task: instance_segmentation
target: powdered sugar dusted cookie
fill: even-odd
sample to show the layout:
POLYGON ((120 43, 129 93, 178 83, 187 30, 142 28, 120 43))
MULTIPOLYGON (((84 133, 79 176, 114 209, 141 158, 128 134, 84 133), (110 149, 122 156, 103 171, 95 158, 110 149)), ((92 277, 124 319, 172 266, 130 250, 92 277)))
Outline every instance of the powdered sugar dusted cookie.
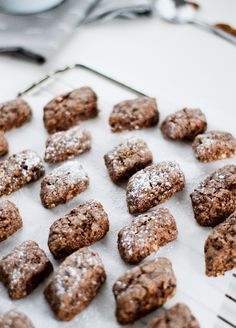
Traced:
POLYGON ((136 173, 129 179, 127 187, 127 202, 128 208, 130 213, 142 213, 153 207, 166 201, 170 198, 175 194, 183 189, 185 185, 185 178, 183 173, 179 166, 176 162, 170 161, 164 161, 159 163, 151 165, 142 170, 141 170, 136 173))
POLYGON ((15 204, 10 201, 6 200, 1 202, 0 203, 0 242, 5 240, 10 236, 12 235, 18 230, 22 227, 23 223, 18 209, 15 204))
POLYGON ((146 327, 147 328, 200 328, 200 326, 196 319, 191 312, 187 305, 180 303, 178 303, 167 310, 153 318, 146 327))
POLYGON ((195 218, 200 225, 205 226, 214 226, 222 222, 231 214, 236 210, 236 165, 227 165, 217 170, 210 175, 206 177, 204 181, 200 183, 198 187, 190 194, 191 199, 195 218))
POLYGON ((176 280, 171 263, 167 258, 161 257, 154 260, 145 262, 142 264, 130 270, 118 279, 113 286, 113 292, 116 302, 116 316, 119 323, 123 325, 132 323, 163 305, 167 300, 175 295, 176 289, 176 280))
POLYGON ((25 150, 11 156, 6 160, 0 162, 0 196, 5 195, 11 194, 11 193, 16 191, 21 188, 28 183, 33 182, 37 180, 44 175, 44 171, 45 172, 43 163, 41 159, 37 154, 37 153, 31 150, 25 150))
POLYGON ((140 97, 135 99, 123 101, 114 106, 113 110, 109 118, 109 123, 113 132, 120 132, 126 130, 135 130, 149 127, 157 125, 159 118, 159 113, 157 107, 156 101, 154 98, 144 97, 140 97))
POLYGON ((0 156, 3 156, 7 154, 8 152, 9 147, 8 145, 8 141, 6 139, 3 131, 0 131, 0 156))
POLYGON ((106 276, 103 264, 98 254, 90 249, 85 247, 68 256, 53 275, 48 285, 44 291, 44 294, 46 298, 57 318, 64 321, 68 321, 81 312, 91 302, 106 279, 106 276))
POLYGON ((49 133, 54 133, 60 131, 64 131, 76 125, 81 121, 96 117, 98 115, 97 100, 97 96, 91 88, 87 87, 81 87, 65 94, 56 97, 49 102, 44 108, 44 123, 46 128, 49 133))
POLYGON ((48 208, 52 208, 64 203, 86 190, 89 184, 89 179, 87 174, 79 163, 75 161, 70 161, 72 162, 65 163, 53 170, 44 177, 41 183, 41 189, 40 194, 42 203, 44 207, 48 208))
POLYGON ((152 161, 152 154, 147 145, 142 139, 132 137, 132 138, 126 140, 107 153, 104 157, 106 167, 107 167, 109 174, 111 178, 114 182, 118 182, 127 179, 131 176, 136 172, 150 164, 152 161))
POLYGON ((3 328, 34 328, 34 327, 30 319, 24 314, 15 309, 13 310, 11 310, 3 315, 0 319, 0 327, 3 328))
POLYGON ((81 205, 80 205, 73 209, 67 214, 62 218, 55 221, 50 228, 48 243, 49 248, 51 252, 55 258, 60 258, 64 257, 85 246, 88 246, 103 238, 109 230, 109 224, 108 217, 101 203, 94 200, 90 200, 81 205))
POLYGON ((19 299, 24 297, 31 293, 39 284, 42 281, 52 272, 53 268, 51 264, 43 250, 39 248, 38 244, 33 241, 25 241, 19 246, 13 249, 8 255, 1 259, 0 264, 0 279, 3 284, 7 287, 9 295, 12 299, 19 299))
POLYGON ((226 132, 216 131, 210 131, 203 134, 197 136, 194 140, 192 147, 195 155, 198 160, 202 162, 209 162, 217 160, 220 160, 232 157, 236 154, 236 140, 232 134, 226 132))
POLYGON ((156 209, 141 215, 133 219, 131 223, 125 227, 121 229, 118 235, 118 248, 121 256, 124 261, 130 264, 134 264, 138 263, 153 252, 158 250, 162 246, 163 246, 177 238, 178 233, 176 223, 174 217, 170 214, 169 210, 164 208, 159 208, 161 209, 156 209))
POLYGON ((205 246, 205 252, 206 274, 209 276, 216 276, 223 275, 227 271, 236 268, 236 211, 230 217, 213 229, 206 241, 205 246))
POLYGON ((67 159, 78 155, 90 150, 91 146, 91 136, 89 132, 79 127, 74 127, 67 131, 57 132, 47 138, 46 145, 45 156, 44 158, 46 162, 55 163, 67 160, 67 159))
POLYGON ((3 102, 5 103, 0 104, 0 130, 5 132, 10 130, 21 126, 28 121, 29 121, 32 115, 32 111, 31 108, 27 102, 20 98, 18 98, 11 101, 3 102))
POLYGON ((168 115, 161 125, 161 130, 164 136, 170 139, 177 140, 181 140, 185 139, 189 140, 193 140, 196 135, 205 131, 207 126, 206 118, 200 109, 191 109, 185 108, 172 114, 168 115))

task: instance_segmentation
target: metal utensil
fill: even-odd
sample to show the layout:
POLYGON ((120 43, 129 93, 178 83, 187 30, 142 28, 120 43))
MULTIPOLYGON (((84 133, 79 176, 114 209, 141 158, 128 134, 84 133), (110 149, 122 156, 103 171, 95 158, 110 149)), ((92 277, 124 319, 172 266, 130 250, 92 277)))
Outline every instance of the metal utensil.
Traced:
POLYGON ((158 0, 156 3, 156 9, 160 17, 166 21, 170 23, 177 24, 191 24, 201 28, 214 34, 222 38, 235 45, 236 45, 236 37, 233 35, 215 26, 201 20, 197 19, 197 9, 190 3, 184 0, 158 0))

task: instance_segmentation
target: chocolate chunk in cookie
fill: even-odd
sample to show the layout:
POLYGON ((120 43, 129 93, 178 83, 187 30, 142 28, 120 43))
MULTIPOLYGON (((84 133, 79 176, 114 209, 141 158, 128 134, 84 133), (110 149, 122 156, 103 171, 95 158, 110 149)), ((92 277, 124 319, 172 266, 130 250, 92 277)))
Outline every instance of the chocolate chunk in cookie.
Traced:
POLYGON ((41 183, 41 188, 40 195, 42 203, 45 208, 53 208, 60 204, 65 203, 79 194, 85 191, 88 187, 89 183, 89 179, 87 174, 79 163, 75 162, 68 162, 56 168, 46 175, 43 179, 41 183))
POLYGON ((236 211, 222 223, 213 229, 206 241, 205 246, 205 252, 206 274, 209 276, 216 276, 223 275, 227 271, 236 268, 236 211))
POLYGON ((158 315, 152 319, 146 327, 147 328, 200 328, 200 326, 198 322, 191 312, 188 306, 184 304, 180 303, 178 303, 174 306, 173 306, 159 315, 158 315))
POLYGON ((222 222, 232 213, 236 210, 236 165, 227 165, 217 170, 207 177, 190 195, 192 202, 193 209, 195 218, 200 225, 205 226, 214 226, 222 222))
POLYGON ((3 131, 0 131, 0 156, 3 156, 7 154, 9 149, 8 142, 6 139, 3 131))
POLYGON ((167 300, 175 295, 176 289, 176 280, 171 263, 167 258, 160 257, 154 260, 146 262, 130 270, 116 281, 113 287, 113 291, 116 302, 116 316, 119 323, 123 325, 132 323, 163 305, 167 300))
POLYGON ((97 294, 100 288, 106 279, 106 274, 101 259, 97 253, 85 247, 68 256, 55 272, 52 277, 48 285, 44 291, 44 294, 53 311, 59 320, 68 321, 85 309, 97 294))
POLYGON ((0 319, 0 327, 3 328, 34 328, 33 324, 29 318, 24 314, 20 312, 17 310, 12 310, 4 314, 0 319))
POLYGON ((135 130, 149 127, 157 125, 159 118, 159 112, 157 108, 156 100, 154 98, 144 97, 140 97, 135 99, 123 101, 114 106, 113 110, 109 118, 109 123, 113 132, 120 132, 126 130, 135 130))
POLYGON ((58 96, 50 101, 44 108, 44 123, 46 128, 49 133, 53 133, 66 130, 76 125, 81 121, 93 118, 98 115, 97 100, 97 96, 91 88, 87 87, 81 87, 65 94, 58 96))
POLYGON ((46 147, 44 161, 51 163, 56 163, 64 161, 75 156, 77 156, 91 149, 91 136, 89 132, 79 127, 75 127, 65 131, 55 133, 48 137, 46 143, 46 147))
POLYGON ((25 123, 30 120, 32 115, 32 111, 31 108, 27 102, 20 98, 17 98, 17 99, 0 104, 0 130, 5 132, 10 130, 14 128, 20 127, 25 123))
POLYGON ((15 204, 10 201, 6 200, 1 202, 0 203, 0 242, 5 240, 10 236, 12 235, 18 230, 22 227, 23 223, 18 209, 15 204))
POLYGON ((132 220, 130 224, 125 227, 121 229, 118 235, 118 248, 121 256, 124 261, 130 264, 137 264, 153 252, 158 250, 162 246, 163 246, 177 238, 178 233, 176 223, 174 217, 170 214, 169 210, 164 208, 160 208, 140 215, 132 220))
POLYGON ((79 206, 73 209, 67 214, 62 218, 55 221, 50 228, 48 243, 49 248, 51 252, 55 258, 60 258, 64 257, 85 246, 91 245, 105 236, 109 229, 109 224, 108 217, 101 203, 93 200, 90 200, 79 206))
POLYGON ((207 122, 205 116, 200 109, 191 109, 185 108, 172 114, 168 115, 161 125, 161 130, 164 136, 170 139, 175 140, 193 140, 197 134, 205 132, 207 126, 207 122))
POLYGON ((115 183, 121 181, 130 177, 136 172, 150 164, 151 164, 152 160, 152 154, 147 145, 142 139, 134 138, 134 137, 124 141, 124 142, 120 144, 110 151, 104 156, 105 164, 108 170, 109 174, 111 178, 115 183))
POLYGON ((194 140, 192 147, 196 158, 200 161, 205 163, 217 160, 220 160, 232 157, 236 154, 236 140, 232 134, 226 132, 214 131, 210 131, 203 134, 198 135, 194 140))
POLYGON ((13 299, 19 299, 24 297, 31 293, 48 275, 52 272, 53 268, 44 251, 40 249, 37 243, 33 241, 25 241, 19 246, 13 249, 8 255, 1 259, 0 264, 0 281, 5 285, 8 290, 9 296, 13 299))
POLYGON ((176 162, 170 161, 164 161, 159 163, 151 165, 142 170, 141 170, 136 173, 129 179, 127 187, 127 202, 128 208, 130 213, 142 213, 153 207, 166 201, 178 192, 184 189, 185 183, 185 178, 183 173, 179 166, 176 162))
POLYGON ((0 196, 8 195, 16 191, 24 186, 29 183, 37 180, 44 175, 44 171, 45 173, 43 162, 36 152, 29 150, 25 150, 11 156, 6 160, 0 162, 0 196))

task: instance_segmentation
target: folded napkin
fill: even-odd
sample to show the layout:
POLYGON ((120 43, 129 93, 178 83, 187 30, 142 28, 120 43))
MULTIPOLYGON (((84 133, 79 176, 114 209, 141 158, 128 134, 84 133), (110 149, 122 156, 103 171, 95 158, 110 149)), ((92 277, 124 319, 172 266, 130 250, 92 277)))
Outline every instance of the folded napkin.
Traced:
POLYGON ((104 20, 112 19, 116 17, 133 18, 142 15, 150 14, 152 10, 152 0, 66 0, 59 6, 51 10, 42 13, 30 15, 12 15, 5 13, 0 13, 0 53, 4 54, 8 54, 16 56, 21 56, 39 63, 43 63, 59 50, 63 43, 75 29, 79 25, 103 19, 104 20))

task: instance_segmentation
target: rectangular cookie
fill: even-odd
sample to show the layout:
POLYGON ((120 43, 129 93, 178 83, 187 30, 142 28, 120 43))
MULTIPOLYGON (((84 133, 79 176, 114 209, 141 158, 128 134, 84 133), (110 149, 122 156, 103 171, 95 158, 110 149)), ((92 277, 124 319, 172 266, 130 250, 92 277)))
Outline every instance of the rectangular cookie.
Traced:
POLYGON ((45 127, 50 134, 60 131, 64 131, 76 125, 81 121, 93 118, 98 115, 97 100, 97 96, 91 88, 87 87, 81 87, 65 94, 56 97, 49 102, 44 108, 44 123, 45 127))
POLYGON ((113 286, 113 291, 116 302, 116 314, 117 320, 121 325, 131 324, 142 317, 162 306, 167 300, 175 295, 176 289, 176 280, 171 263, 167 258, 161 257, 154 260, 146 262, 130 270, 118 279, 113 286))
POLYGON ((61 162, 90 150, 91 146, 91 136, 89 132, 79 127, 74 127, 67 131, 63 131, 55 133, 48 137, 46 143, 46 147, 44 159, 47 162, 52 163, 56 163, 61 162))
POLYGON ((41 159, 34 150, 25 150, 13 155, 12 155, 7 159, 1 162, 0 163, 0 197, 4 195, 8 195, 16 191, 21 188, 25 185, 29 183, 33 182, 37 180, 44 175, 45 172, 43 163, 41 159))
POLYGON ((159 208, 151 211, 140 215, 132 220, 130 224, 120 230, 118 234, 118 247, 120 254, 122 258, 126 263, 133 264, 137 264, 153 252, 158 250, 162 246, 163 246, 177 238, 178 233, 176 223, 174 218, 171 214, 168 209, 164 208, 159 208))
POLYGON ((17 310, 10 310, 1 317, 0 318, 0 327, 3 328, 34 328, 34 326, 30 319, 24 314, 20 312, 17 310))
POLYGON ((101 259, 97 253, 85 247, 75 252, 66 258, 53 275, 44 291, 44 294, 53 311, 59 320, 68 321, 72 319, 88 306, 95 296, 106 279, 106 274, 101 259))
POLYGON ((195 218, 198 223, 203 226, 215 226, 220 223, 224 221, 228 216, 236 210, 236 165, 226 165, 206 177, 204 181, 200 183, 198 187, 190 194, 191 199, 195 218))
POLYGON ((5 240, 10 236, 12 235, 18 230, 22 227, 23 223, 18 209, 15 204, 10 201, 6 200, 1 202, 0 203, 0 242, 5 240))
POLYGON ((115 105, 111 114, 109 118, 109 123, 113 132, 120 132, 126 130, 135 130, 150 127, 157 125, 159 118, 159 112, 157 108, 156 100, 154 98, 144 97, 140 97, 135 99, 123 101, 115 105))
POLYGON ((104 157, 105 164, 108 170, 109 174, 114 183, 130 178, 133 174, 151 164, 153 158, 152 154, 147 145, 142 139, 132 137, 126 140, 107 153, 104 157))
POLYGON ((68 201, 84 191, 88 188, 89 183, 89 179, 87 174, 79 163, 75 162, 68 162, 56 168, 49 173, 42 179, 40 195, 42 203, 45 208, 53 208, 68 201))
POLYGON ((185 183, 185 178, 183 173, 179 166, 179 164, 173 161, 164 161, 159 163, 148 166, 134 174, 129 180, 127 186, 127 202, 128 208, 130 213, 142 213, 155 206, 159 204, 163 203, 169 199, 178 192, 183 190, 185 183))
POLYGON ((167 310, 166 310, 162 313, 158 315, 151 320, 146 327, 147 328, 200 328, 200 326, 198 322, 191 312, 188 306, 184 304, 180 303, 178 303, 167 310))
POLYGON ((20 299, 27 296, 54 270, 51 263, 48 259, 44 251, 40 248, 36 242, 28 240, 24 242, 19 246, 13 249, 7 256, 3 257, 0 261, 0 281, 6 286, 9 295, 11 299, 20 299))
POLYGON ((101 239, 105 236, 109 229, 109 224, 108 217, 101 203, 94 200, 90 200, 81 205, 80 205, 73 209, 67 214, 63 217, 57 220, 51 225, 50 230, 48 241, 48 245, 51 252, 55 258, 61 258, 67 256, 77 250, 85 246, 89 246, 101 239))
POLYGON ((236 212, 235 212, 230 216, 223 222, 213 229, 210 234, 205 243, 204 251, 205 253, 206 275, 210 276, 218 276, 223 275, 227 271, 236 268, 236 212))
POLYGON ((0 130, 5 132, 10 130, 14 128, 18 128, 31 119, 32 113, 32 112, 31 108, 27 102, 20 98, 13 99, 15 100, 5 102, 1 104, 0 105, 0 130))

